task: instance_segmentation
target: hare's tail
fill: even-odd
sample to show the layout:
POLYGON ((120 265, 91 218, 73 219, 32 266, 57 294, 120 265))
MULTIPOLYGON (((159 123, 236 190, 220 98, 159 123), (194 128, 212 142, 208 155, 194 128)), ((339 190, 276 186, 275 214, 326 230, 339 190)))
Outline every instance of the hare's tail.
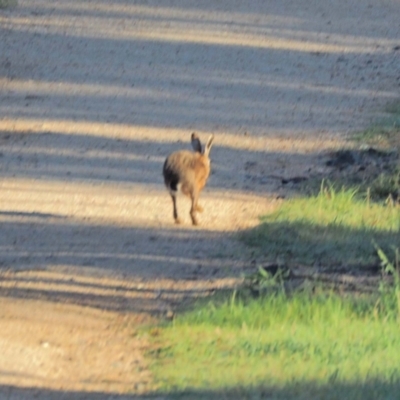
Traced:
POLYGON ((179 188, 178 186, 179 184, 180 179, 178 174, 171 168, 169 168, 167 160, 166 161, 164 165, 163 170, 164 181, 167 189, 171 194, 172 195, 177 193, 179 188))
POLYGON ((166 186, 168 191, 172 196, 176 196, 179 190, 179 182, 177 181, 174 181, 166 183, 166 186))

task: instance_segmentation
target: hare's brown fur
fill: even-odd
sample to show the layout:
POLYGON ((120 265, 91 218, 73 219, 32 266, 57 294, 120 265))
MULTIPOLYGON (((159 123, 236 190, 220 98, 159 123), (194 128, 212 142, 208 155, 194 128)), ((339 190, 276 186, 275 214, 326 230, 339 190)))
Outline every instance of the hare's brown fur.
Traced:
POLYGON ((177 193, 179 189, 186 195, 190 197, 192 202, 190 213, 193 225, 198 225, 198 221, 196 216, 196 212, 201 212, 202 208, 198 203, 198 199, 201 191, 205 186, 210 173, 210 163, 209 154, 213 140, 213 135, 211 135, 203 150, 200 140, 196 134, 192 132, 191 140, 194 152, 183 150, 174 152, 167 157, 164 164, 163 169, 164 182, 171 196, 173 204, 173 215, 176 223, 180 223, 177 210, 177 193))

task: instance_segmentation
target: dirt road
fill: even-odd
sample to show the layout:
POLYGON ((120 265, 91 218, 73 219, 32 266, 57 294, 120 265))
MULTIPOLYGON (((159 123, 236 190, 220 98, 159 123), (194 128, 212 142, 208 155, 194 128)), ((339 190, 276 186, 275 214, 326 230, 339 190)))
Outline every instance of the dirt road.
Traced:
POLYGON ((326 150, 345 146, 348 133, 362 128, 379 115, 383 105, 398 98, 400 85, 399 61, 400 53, 399 4, 397 0, 374 2, 367 0, 328 2, 312 1, 244 1, 120 0, 20 0, 16 8, 0 10, 0 350, 0 398, 124 398, 124 394, 147 392, 152 382, 142 353, 147 343, 133 335, 136 325, 154 316, 167 315, 191 298, 208 295, 219 288, 235 286, 251 261, 249 252, 235 238, 235 233, 256 225, 259 215, 275 209, 277 200, 288 192, 281 179, 323 173, 325 167, 321 157, 326 150), (197 131, 203 139, 213 132, 216 138, 212 153, 212 176, 201 199, 205 209, 198 229, 189 225, 189 203, 182 197, 179 204, 186 223, 178 227, 173 224, 171 203, 162 183, 161 170, 164 157, 172 150, 189 147, 190 132, 197 131))

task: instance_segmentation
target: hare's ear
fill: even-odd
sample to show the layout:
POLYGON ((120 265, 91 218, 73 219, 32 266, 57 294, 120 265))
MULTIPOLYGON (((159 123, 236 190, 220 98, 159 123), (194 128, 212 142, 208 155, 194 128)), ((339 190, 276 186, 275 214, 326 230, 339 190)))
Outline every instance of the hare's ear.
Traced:
POLYGON ((214 137, 213 133, 208 139, 204 149, 204 155, 206 155, 208 157, 210 151, 213 143, 214 137))
POLYGON ((191 143, 193 148, 195 152, 197 152, 201 153, 202 151, 201 141, 200 140, 197 134, 193 132, 191 135, 191 143))

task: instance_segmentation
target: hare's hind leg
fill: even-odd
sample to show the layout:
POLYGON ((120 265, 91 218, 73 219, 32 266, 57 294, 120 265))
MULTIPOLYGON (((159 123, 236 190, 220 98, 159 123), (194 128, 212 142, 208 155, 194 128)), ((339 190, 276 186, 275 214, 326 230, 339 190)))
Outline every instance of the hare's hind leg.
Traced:
POLYGON ((196 191, 190 194, 191 199, 192 203, 191 207, 190 214, 192 220, 192 224, 196 226, 197 224, 198 226, 198 221, 196 216, 196 212, 200 210, 198 209, 202 207, 198 205, 198 203, 199 193, 196 191))
POLYGON ((173 205, 173 216, 176 224, 180 224, 181 222, 181 221, 178 216, 177 207, 177 202, 176 195, 177 197, 177 192, 172 192, 171 190, 170 194, 172 199, 173 205))

